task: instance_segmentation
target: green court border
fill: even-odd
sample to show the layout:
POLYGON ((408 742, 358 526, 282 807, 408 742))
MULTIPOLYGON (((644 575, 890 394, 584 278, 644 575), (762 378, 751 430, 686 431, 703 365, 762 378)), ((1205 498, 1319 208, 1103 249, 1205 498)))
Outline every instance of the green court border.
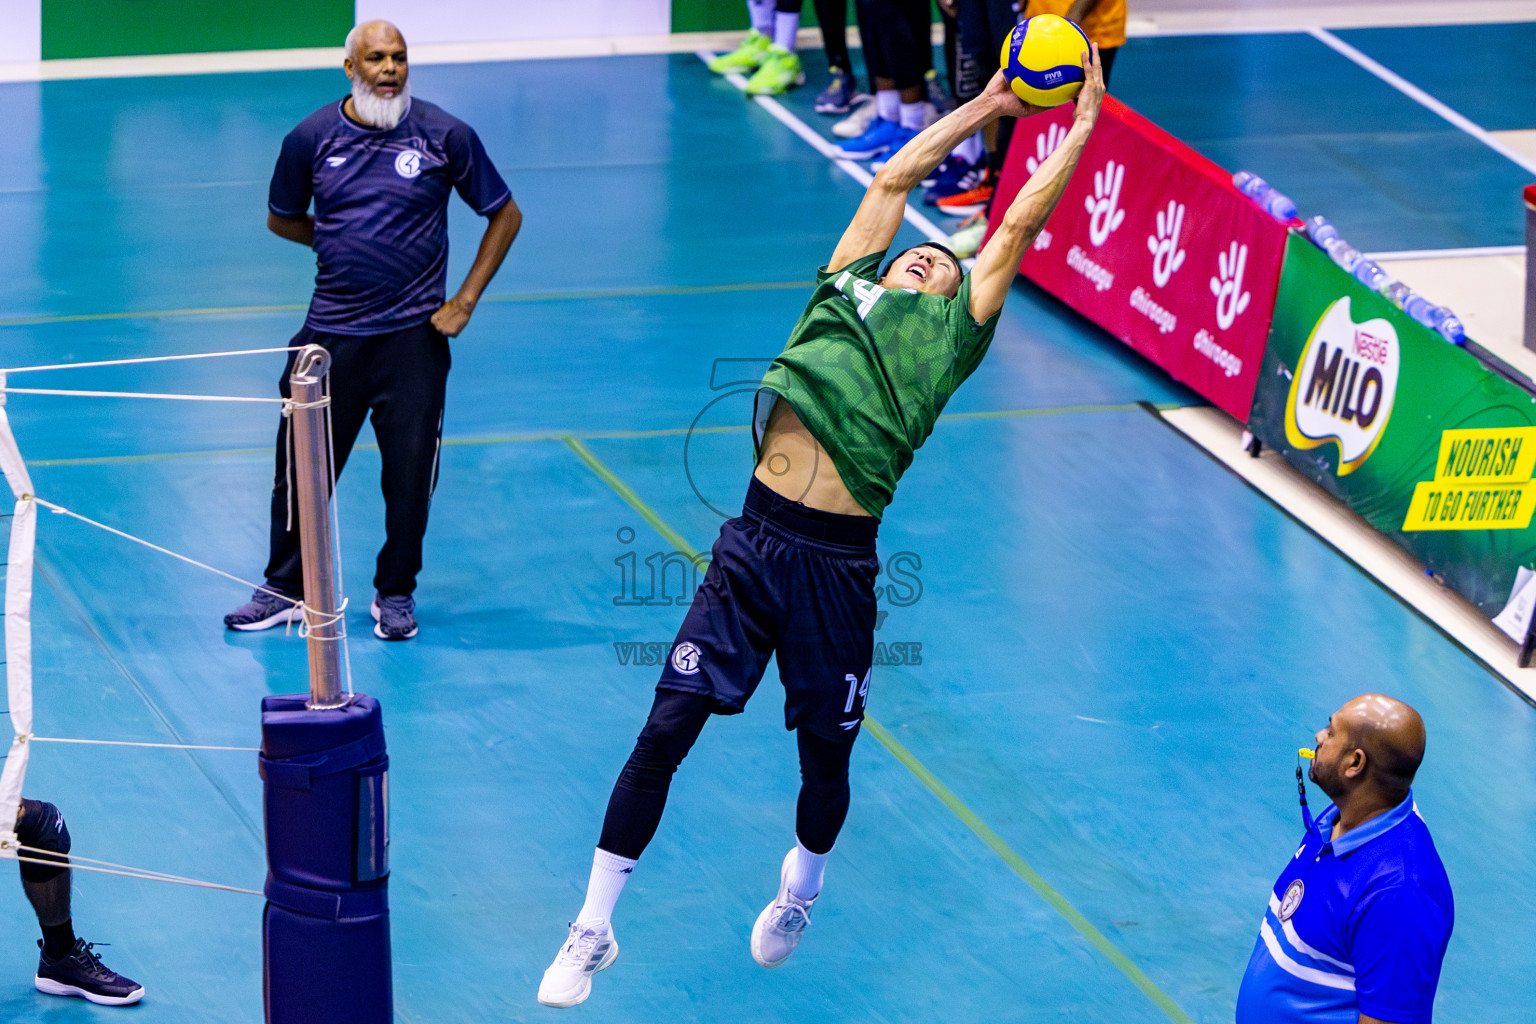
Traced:
MULTIPOLYGON (((879 722, 866 712, 863 723, 870 734, 950 811, 1005 862, 1038 895, 1061 916, 1175 1024, 1194 1024, 1193 1020, 1133 962, 924 765, 879 722)), ((608 485, 669 543, 690 559, 698 558, 696 550, 575 435, 565 435, 564 442, 591 471, 608 485)), ((1141 408, 1132 402, 1129 408, 1141 408)))
MULTIPOLYGON (((480 303, 502 304, 600 300, 604 299, 706 295, 753 291, 797 290, 813 288, 815 281, 749 282, 687 286, 649 286, 628 288, 497 294, 482 296, 480 303)), ((39 314, 0 318, 0 328, 139 319, 154 319, 248 315, 301 312, 310 308, 307 303, 214 307, 200 307, 76 314, 39 314)))
MULTIPOLYGON (((442 439, 442 447, 468 447, 535 442, 563 442, 612 439, 627 440, 698 434, 745 433, 750 427, 744 425, 733 425, 577 432, 561 431, 442 439)), ((70 467, 142 463, 161 461, 208 458, 263 456, 271 454, 271 447, 222 449, 74 458, 26 460, 28 467, 70 467)), ((939 419, 949 421, 1008 419, 1104 412, 1143 410, 1143 403, 1114 403, 1109 404, 998 410, 942 414, 939 419)), ((354 445, 353 451, 378 449, 377 443, 366 442, 354 445)), ((1152 406, 1160 411, 1182 408, 1177 403, 1164 403, 1152 406)))

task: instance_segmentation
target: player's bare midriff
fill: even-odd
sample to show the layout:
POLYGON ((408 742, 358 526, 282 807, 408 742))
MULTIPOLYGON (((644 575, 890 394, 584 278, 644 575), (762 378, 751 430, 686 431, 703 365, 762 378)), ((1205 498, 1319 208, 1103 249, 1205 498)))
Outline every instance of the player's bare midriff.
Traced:
POLYGON ((754 477, 777 493, 814 509, 839 514, 865 516, 870 515, 853 497, 842 480, 830 456, 804 425, 788 402, 781 399, 775 403, 765 431, 754 477))

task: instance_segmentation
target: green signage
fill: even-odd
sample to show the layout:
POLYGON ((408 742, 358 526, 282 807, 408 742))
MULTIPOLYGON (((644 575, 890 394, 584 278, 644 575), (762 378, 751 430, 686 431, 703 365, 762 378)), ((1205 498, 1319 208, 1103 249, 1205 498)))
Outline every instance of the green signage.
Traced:
POLYGON ((1250 421, 1254 435, 1416 557, 1487 615, 1495 615, 1508 600, 1518 565, 1536 566, 1536 531, 1530 527, 1536 504, 1536 397, 1488 368, 1480 360, 1409 318, 1391 302, 1349 276, 1303 236, 1293 233, 1288 242, 1277 302, 1250 421))

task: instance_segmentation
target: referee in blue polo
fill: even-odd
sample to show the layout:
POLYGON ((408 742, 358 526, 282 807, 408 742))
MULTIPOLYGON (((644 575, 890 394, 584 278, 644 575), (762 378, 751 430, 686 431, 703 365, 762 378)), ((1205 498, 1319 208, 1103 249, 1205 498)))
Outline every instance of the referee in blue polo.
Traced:
POLYGON ((1418 712, 1403 702, 1375 693, 1352 699, 1330 717, 1327 727, 1318 734, 1309 778, 1334 802, 1309 823, 1307 834, 1275 884, 1237 1000, 1236 1024, 1429 1024, 1443 958, 1453 928, 1454 910, 1450 884, 1428 829, 1417 810, 1410 787, 1425 750, 1425 729, 1418 712))
MULTIPOLYGON (((321 344, 331 355, 331 419, 338 474, 365 420, 371 416, 383 463, 381 479, 386 513, 386 541, 378 556, 372 609, 377 637, 404 640, 417 634, 414 594, 438 459, 450 354, 448 340, 462 331, 520 229, 522 214, 472 128, 433 104, 410 97, 406 43, 394 25, 377 20, 354 27, 346 41, 344 68, 352 84, 350 95, 327 104, 299 124, 284 140, 269 191, 267 227, 278 236, 314 249, 317 259, 316 287, 305 323, 291 345, 321 344), (447 205, 453 191, 488 222, 472 267, 455 295, 446 297, 447 205)), ((289 508, 288 420, 280 421, 271 509, 271 547, 265 587, 223 620, 230 630, 261 630, 301 618, 293 600, 304 596, 299 537, 289 508)), ((292 354, 279 386, 286 398, 292 354)))

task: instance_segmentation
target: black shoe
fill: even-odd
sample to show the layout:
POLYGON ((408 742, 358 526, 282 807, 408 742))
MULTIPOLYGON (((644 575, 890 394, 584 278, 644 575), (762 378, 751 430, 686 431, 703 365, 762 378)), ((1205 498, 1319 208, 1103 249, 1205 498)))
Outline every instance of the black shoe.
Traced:
POLYGON ((35 982, 38 991, 51 995, 80 997, 97 1004, 113 1006, 137 1003, 144 995, 143 986, 114 972, 105 966, 94 952, 94 944, 78 939, 68 956, 55 961, 41 954, 35 982))

